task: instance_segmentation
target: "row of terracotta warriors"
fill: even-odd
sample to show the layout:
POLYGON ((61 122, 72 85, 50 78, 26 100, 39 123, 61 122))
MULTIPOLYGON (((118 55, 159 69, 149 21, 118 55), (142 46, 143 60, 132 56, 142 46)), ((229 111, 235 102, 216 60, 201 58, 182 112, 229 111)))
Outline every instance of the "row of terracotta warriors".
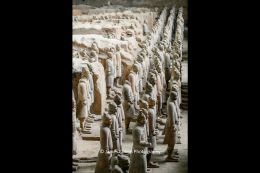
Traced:
MULTIPOLYGON (((178 161, 178 153, 174 153, 173 157, 174 146, 177 141, 180 123, 180 111, 179 107, 180 103, 180 95, 178 94, 180 89, 180 70, 177 62, 173 66, 173 72, 171 72, 171 81, 165 81, 161 65, 161 60, 156 52, 154 52, 153 56, 149 57, 150 64, 147 78, 147 82, 143 90, 140 82, 141 80, 138 66, 136 62, 133 66, 132 72, 130 72, 128 81, 127 79, 122 91, 123 99, 123 106, 126 131, 128 133, 132 132, 133 138, 133 150, 131 156, 129 172, 132 173, 145 173, 148 167, 158 167, 158 165, 150 161, 151 154, 156 145, 156 140, 158 133, 158 123, 163 123, 159 118, 163 116, 162 107, 162 103, 166 101, 167 119, 164 130, 165 138, 164 143, 168 145, 166 161, 178 161), (129 128, 129 122, 136 119, 136 125, 131 131, 129 128), (169 87, 164 87, 166 82, 169 87), (164 94, 162 91, 166 89, 164 94), (175 72, 177 69, 179 73, 175 72)), ((101 149, 98 155, 99 160, 98 160, 95 172, 97 173, 104 172, 109 172, 110 168, 119 170, 119 168, 114 165, 110 165, 108 161, 112 156, 111 152, 102 152, 105 151, 110 151, 115 150, 119 152, 122 150, 122 143, 120 137, 120 128, 116 129, 118 122, 118 117, 123 117, 119 112, 117 104, 111 103, 109 106, 108 114, 104 114, 102 118, 102 125, 100 133, 101 139, 101 149)), ((173 60, 180 63, 181 59, 177 56, 173 56, 173 60)), ((115 96, 120 98, 120 93, 115 96)), ((139 57, 140 61, 143 59, 139 57)), ((178 50, 172 50, 175 52, 178 50)), ((115 157, 116 154, 112 155, 115 157)))

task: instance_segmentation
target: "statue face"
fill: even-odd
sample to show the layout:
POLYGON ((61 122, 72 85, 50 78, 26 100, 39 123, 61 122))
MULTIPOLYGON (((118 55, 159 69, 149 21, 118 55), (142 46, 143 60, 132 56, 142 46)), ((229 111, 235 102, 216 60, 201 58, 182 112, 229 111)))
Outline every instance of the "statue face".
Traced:
POLYGON ((144 115, 139 119, 138 123, 141 125, 144 125, 145 123, 145 116, 144 115))
POLYGON ((161 65, 159 64, 158 63, 157 68, 158 73, 161 73, 161 65))
POLYGON ((106 121, 105 124, 108 124, 106 125, 111 126, 112 122, 112 120, 110 119, 106 121))
POLYGON ((149 98, 148 102, 149 104, 150 109, 151 108, 155 106, 155 100, 150 97, 149 98))
POLYGON ((138 73, 138 69, 137 65, 134 65, 133 67, 133 71, 136 73, 138 73))

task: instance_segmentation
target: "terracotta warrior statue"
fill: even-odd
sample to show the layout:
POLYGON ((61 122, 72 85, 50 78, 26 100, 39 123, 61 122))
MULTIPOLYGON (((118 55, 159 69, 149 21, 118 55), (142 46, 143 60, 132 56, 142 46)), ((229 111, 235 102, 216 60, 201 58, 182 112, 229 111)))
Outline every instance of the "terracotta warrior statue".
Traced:
POLYGON ((98 55, 96 51, 91 51, 90 54, 89 62, 93 63, 94 62, 98 62, 98 55))
POLYGON ((151 146, 151 143, 150 143, 146 141, 145 125, 145 121, 146 117, 145 117, 144 113, 140 112, 137 118, 137 122, 134 128, 132 133, 133 137, 133 144, 131 156, 130 163, 129 173, 146 173, 147 171, 147 160, 146 156, 147 148, 151 146))
POLYGON ((145 121, 145 127, 144 125, 146 136, 145 134, 146 139, 144 139, 148 141, 149 131, 148 116, 148 110, 149 106, 147 102, 148 101, 143 100, 139 100, 140 107, 140 111, 144 114, 146 118, 145 121))
POLYGON ((106 61, 106 80, 107 94, 108 98, 110 93, 110 92, 114 85, 114 76, 115 72, 114 65, 112 59, 113 55, 112 52, 108 52, 108 57, 106 61))
POLYGON ((165 55, 165 79, 167 87, 165 88, 168 88, 168 81, 170 80, 172 72, 173 64, 171 56, 171 47, 168 47, 167 49, 167 53, 165 55))
POLYGON ((128 75, 129 81, 131 84, 131 86, 134 98, 134 102, 135 108, 138 108, 137 104, 138 106, 139 94, 139 85, 138 72, 138 68, 137 64, 134 64, 131 71, 130 72, 129 77, 128 75))
POLYGON ((90 86, 90 91, 89 89, 90 94, 91 102, 90 100, 90 105, 92 105, 94 101, 94 89, 93 74, 93 68, 91 64, 88 64, 89 72, 88 78, 90 86))
POLYGON ((149 29, 147 24, 147 20, 144 20, 143 29, 143 35, 145 36, 149 33, 149 29))
POLYGON ((87 120, 92 122, 89 118, 89 120, 87 119, 88 117, 90 105, 89 105, 91 97, 89 92, 90 88, 90 86, 88 78, 89 72, 87 69, 88 68, 83 68, 82 71, 81 79, 79 80, 78 87, 78 101, 77 106, 78 104, 79 110, 78 117, 80 121, 80 127, 82 132, 85 132, 90 133, 90 131, 85 129, 85 124, 87 120))
POLYGON ((126 133, 130 133, 129 127, 130 121, 136 118, 136 112, 134 104, 134 96, 132 91, 131 84, 128 80, 125 80, 125 84, 124 84, 122 92, 124 100, 123 105, 124 112, 125 118, 125 123, 126 133))
POLYGON ((139 99, 141 94, 142 96, 143 89, 143 85, 144 75, 143 71, 144 67, 141 62, 136 61, 134 65, 137 65, 138 69, 137 76, 138 74, 138 85, 139 97, 139 99))
POLYGON ((112 54, 107 56, 111 56, 112 58, 113 65, 114 71, 114 81, 115 79, 117 74, 116 71, 117 62, 116 55, 116 50, 114 46, 113 45, 110 49, 110 50, 108 53, 110 54, 109 52, 112 52, 110 53, 112 54))
POLYGON ((95 170, 95 173, 110 173, 111 169, 110 158, 111 160, 113 146, 112 139, 111 131, 110 130, 111 122, 112 124, 111 116, 105 113, 102 117, 102 124, 100 128, 100 143, 101 147, 99 152, 98 154, 98 158, 95 170))
POLYGON ((124 173, 122 169, 121 169, 119 165, 118 154, 120 153, 114 152, 112 158, 111 159, 111 163, 112 167, 111 165, 112 168, 111 173, 124 173))
POLYGON ((121 152, 122 151, 122 147, 123 131, 123 121, 122 123, 123 119, 124 113, 121 101, 122 101, 121 96, 118 92, 114 98, 114 102, 116 103, 117 107, 117 113, 116 115, 118 123, 119 133, 119 149, 117 149, 121 152))
POLYGON ((174 103, 175 103, 176 107, 177 117, 177 123, 178 121, 177 126, 178 124, 177 129, 177 133, 176 144, 181 144, 181 137, 180 130, 181 122, 180 120, 182 116, 181 117, 180 105, 179 100, 178 98, 180 97, 179 94, 179 86, 177 84, 173 84, 171 88, 171 91, 173 91, 177 93, 177 99, 176 99, 174 103))
POLYGON ((158 163, 151 162, 151 159, 152 153, 157 144, 156 139, 156 138, 158 131, 156 128, 156 116, 154 110, 155 104, 156 104, 155 100, 150 97, 148 99, 148 107, 149 105, 148 114, 148 124, 149 128, 148 141, 149 143, 150 141, 151 145, 152 146, 148 147, 147 162, 147 167, 150 168, 159 168, 159 167, 158 163))
POLYGON ((168 144, 167 153, 167 157, 165 161, 170 162, 178 162, 179 160, 180 159, 176 156, 174 157, 172 156, 174 149, 174 147, 176 142, 177 124, 177 115, 175 101, 177 98, 177 92, 172 91, 171 93, 170 91, 170 95, 167 102, 167 117, 165 129, 165 133, 164 144, 168 144))
MULTIPOLYGON (((156 105, 158 101, 157 98, 157 93, 158 91, 156 83, 156 77, 154 73, 150 72, 149 73, 148 81, 151 85, 152 89, 151 93, 151 97, 155 100, 156 100, 156 105)), ((157 114, 157 105, 155 110, 156 116, 157 114)))
POLYGON ((123 130, 119 128, 118 116, 117 111, 117 107, 116 103, 113 102, 109 104, 108 108, 108 112, 112 119, 112 123, 110 128, 111 130, 112 139, 113 143, 113 150, 115 151, 119 151, 121 147, 120 145, 119 136, 120 131, 121 131, 123 130))
POLYGON ((120 45, 116 45, 116 55, 115 53, 116 61, 116 72, 115 85, 118 87, 120 84, 120 82, 122 75, 121 58, 121 52, 120 54, 121 49, 120 45))
POLYGON ((165 97, 166 91, 166 87, 167 87, 165 78, 165 74, 162 69, 162 65, 161 62, 157 62, 156 65, 156 70, 158 73, 157 72, 158 77, 156 78, 161 79, 157 81, 160 82, 161 99, 162 103, 160 104, 165 103, 166 103, 166 95, 165 97))
POLYGON ((91 49, 99 54, 99 49, 96 41, 94 41, 91 46, 91 49))

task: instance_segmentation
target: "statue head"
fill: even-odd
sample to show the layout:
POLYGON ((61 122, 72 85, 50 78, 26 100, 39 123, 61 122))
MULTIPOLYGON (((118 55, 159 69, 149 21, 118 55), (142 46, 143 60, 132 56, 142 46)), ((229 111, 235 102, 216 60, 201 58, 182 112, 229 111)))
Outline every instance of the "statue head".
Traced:
POLYGON ((171 91, 170 94, 170 99, 174 101, 175 100, 177 99, 177 95, 178 93, 174 91, 171 91))
POLYGON ((138 115, 137 119, 137 123, 139 126, 143 126, 145 123, 146 118, 145 113, 141 110, 138 115))
POLYGON ((97 51, 91 51, 90 54, 90 61, 93 62, 97 62, 98 60, 98 56, 96 52, 97 51))
POLYGON ((179 54, 175 52, 173 56, 174 59, 179 59, 179 54))
POLYGON ((156 62, 156 69, 158 73, 161 73, 162 71, 162 65, 159 61, 157 64, 156 62))
POLYGON ((82 70, 81 77, 83 78, 87 78, 89 74, 89 70, 88 67, 83 67, 82 70))
POLYGON ((110 49, 111 52, 114 53, 116 49, 114 49, 116 48, 112 46, 110 49))
POLYGON ((121 97, 118 92, 114 98, 114 102, 118 105, 119 105, 123 102, 122 101, 121 97))
POLYGON ((139 61, 140 63, 143 62, 143 59, 141 55, 138 55, 136 59, 138 63, 139 61))
POLYGON ((147 52, 145 52, 147 51, 143 49, 143 50, 140 54, 141 56, 145 58, 147 52))
POLYGON ((138 65, 135 63, 133 66, 133 71, 136 73, 138 73, 138 65))
POLYGON ((153 87, 149 82, 146 84, 145 91, 148 95, 149 94, 152 92, 153 88, 153 87))
POLYGON ((176 66, 173 71, 173 76, 175 80, 179 80, 180 79, 180 75, 181 75, 178 69, 176 69, 176 66))
POLYGON ((146 101, 141 99, 142 100, 139 100, 140 109, 141 108, 148 109, 148 102, 146 101))
POLYGON ((112 123, 112 117, 110 115, 105 112, 102 117, 102 124, 106 126, 110 126, 112 123))
POLYGON ((110 60, 113 56, 113 53, 111 52, 107 52, 107 55, 110 60))
POLYGON ((111 102, 110 104, 109 102, 108 109, 108 113, 111 114, 115 114, 117 111, 117 106, 115 102, 111 102))
POLYGON ((75 52, 77 51, 73 52, 73 58, 79 58, 80 56, 79 57, 79 52, 75 52))
POLYGON ((170 89, 172 90, 170 91, 178 92, 178 88, 179 88, 177 84, 172 84, 170 89))
POLYGON ((126 78, 124 83, 130 85, 131 85, 130 81, 127 79, 126 78))
POLYGON ((155 98, 154 100, 152 97, 149 97, 147 103, 148 101, 149 108, 153 108, 156 104, 155 98))
POLYGON ((98 47, 98 45, 96 41, 97 40, 94 40, 91 46, 92 47, 98 47))
POLYGON ((180 61, 177 60, 177 62, 176 60, 174 64, 177 69, 180 69, 181 66, 180 61))
POLYGON ((142 108, 140 109, 140 113, 141 112, 145 115, 145 119, 148 119, 149 114, 148 116, 148 110, 146 109, 148 109, 148 105, 147 104, 147 108, 142 108))
POLYGON ((171 46, 168 46, 166 50, 167 50, 167 51, 169 54, 172 50, 171 46))
POLYGON ((162 51, 164 51, 164 47, 163 43, 160 43, 159 45, 159 49, 162 51))
POLYGON ((148 80, 152 86, 154 86, 156 81, 156 77, 155 74, 150 72, 150 76, 149 76, 148 80))
POLYGON ((120 51, 121 49, 120 45, 118 43, 116 46, 116 51, 120 51))

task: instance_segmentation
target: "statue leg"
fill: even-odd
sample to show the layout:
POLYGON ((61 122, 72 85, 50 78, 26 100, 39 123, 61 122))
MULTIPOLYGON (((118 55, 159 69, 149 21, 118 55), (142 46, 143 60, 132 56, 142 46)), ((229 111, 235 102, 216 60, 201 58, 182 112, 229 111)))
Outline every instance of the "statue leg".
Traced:
POLYGON ((85 118, 79 118, 80 122, 80 127, 82 131, 84 128, 85 122, 85 118))
POLYGON ((152 153, 154 149, 155 148, 148 148, 147 161, 147 168, 159 168, 159 165, 157 163, 151 162, 151 159, 152 153))
POLYGON ((177 157, 172 157, 172 156, 174 149, 176 141, 176 132, 173 132, 172 136, 171 134, 170 137, 171 135, 171 140, 169 140, 167 151, 167 157, 165 161, 168 162, 178 162, 179 160, 179 158, 177 157))
POLYGON ((172 156, 174 149, 174 148, 168 146, 167 151, 167 157, 165 161, 168 162, 177 162, 180 160, 176 157, 172 157, 172 156))

